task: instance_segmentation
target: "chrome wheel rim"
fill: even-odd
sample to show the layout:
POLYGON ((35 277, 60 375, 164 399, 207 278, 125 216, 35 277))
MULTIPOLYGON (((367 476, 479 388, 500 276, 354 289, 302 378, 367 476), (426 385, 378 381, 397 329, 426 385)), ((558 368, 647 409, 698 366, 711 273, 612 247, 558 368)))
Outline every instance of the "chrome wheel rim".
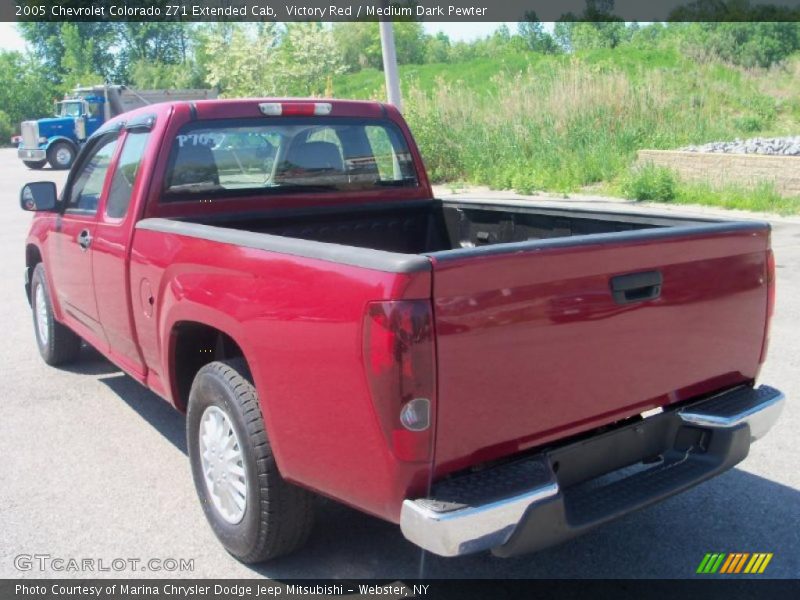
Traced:
POLYGON ((206 486, 214 508, 225 521, 231 524, 238 524, 244 516, 247 503, 247 484, 243 453, 237 435, 227 414, 217 406, 209 406, 203 413, 200 423, 199 447, 203 474, 206 486))
POLYGON ((35 299, 35 309, 37 334, 41 345, 44 346, 48 344, 48 316, 47 307, 44 289, 42 285, 38 285, 36 288, 35 299))
POLYGON ((70 162, 72 155, 71 150, 64 148, 59 148, 56 153, 56 158, 57 162, 61 165, 66 165, 70 162))

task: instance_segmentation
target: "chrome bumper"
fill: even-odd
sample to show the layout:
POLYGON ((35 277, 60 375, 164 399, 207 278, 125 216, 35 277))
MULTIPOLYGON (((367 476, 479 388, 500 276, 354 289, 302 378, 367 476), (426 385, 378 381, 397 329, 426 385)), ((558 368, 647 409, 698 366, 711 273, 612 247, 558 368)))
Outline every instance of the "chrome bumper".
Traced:
POLYGON ((738 391, 723 393, 681 410, 678 413, 683 422, 699 427, 717 429, 730 429, 745 425, 749 427, 751 442, 761 438, 772 428, 782 411, 785 401, 784 393, 768 386, 762 386, 751 390, 749 394, 740 393, 736 396, 732 395, 738 391))
POLYGON ((456 556, 478 552, 500 546, 507 542, 529 508, 555 497, 559 492, 559 486, 552 471, 544 460, 525 462, 533 467, 541 480, 538 485, 522 493, 481 504, 460 506, 461 503, 423 499, 404 501, 401 513, 401 530, 406 538, 429 552, 442 556, 456 556))
POLYGON ((46 160, 46 150, 38 148, 33 149, 20 147, 18 149, 18 158, 22 160, 29 161, 35 161, 46 160))
POLYGON ((728 391, 678 410, 669 411, 607 433, 513 463, 448 480, 434 486, 432 497, 404 501, 400 520, 401 530, 407 539, 426 550, 442 556, 457 556, 491 549, 498 556, 508 556, 541 549, 578 535, 591 528, 675 494, 729 469, 746 457, 751 442, 763 436, 777 420, 786 399, 780 391, 763 385, 756 389, 745 387, 728 391), (604 487, 594 485, 604 475, 650 458, 655 454, 661 458, 661 464, 625 478, 619 478, 604 487), (614 464, 605 464, 600 456, 623 456, 614 464), (552 465, 560 463, 557 476, 552 465))

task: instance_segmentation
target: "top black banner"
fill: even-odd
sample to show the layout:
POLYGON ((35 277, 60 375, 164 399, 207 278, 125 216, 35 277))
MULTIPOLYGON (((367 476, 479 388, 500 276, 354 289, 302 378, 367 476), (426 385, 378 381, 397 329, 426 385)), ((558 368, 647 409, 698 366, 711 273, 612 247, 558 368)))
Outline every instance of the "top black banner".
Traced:
POLYGON ((635 21, 642 22, 665 21, 800 21, 800 0, 473 0, 143 0, 0 0, 0 21, 181 21, 190 22, 213 21, 324 21, 355 21, 406 20, 460 22, 543 21, 635 21))

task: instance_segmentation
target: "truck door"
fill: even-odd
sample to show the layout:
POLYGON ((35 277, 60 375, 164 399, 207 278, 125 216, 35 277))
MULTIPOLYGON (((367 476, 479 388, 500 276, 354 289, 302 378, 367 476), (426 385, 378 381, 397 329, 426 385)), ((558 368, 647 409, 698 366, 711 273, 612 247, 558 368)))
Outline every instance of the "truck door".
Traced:
POLYGON ((63 196, 63 211, 57 220, 55 231, 50 237, 49 256, 53 257, 52 277, 59 303, 70 326, 90 343, 104 347, 106 340, 99 322, 99 317, 93 284, 92 263, 92 246, 97 224, 100 201, 107 188, 107 177, 117 145, 118 133, 110 133, 93 141, 91 146, 70 175, 63 196))
POLYGON ((121 142, 122 147, 110 180, 108 192, 104 197, 100 209, 93 246, 93 268, 94 287, 100 321, 109 345, 109 351, 115 361, 132 374, 144 378, 145 367, 136 338, 132 310, 141 310, 139 290, 129 290, 130 243, 136 219, 131 203, 134 192, 141 184, 139 180, 140 165, 150 136, 150 130, 133 130, 127 132, 121 142))
POLYGON ((86 106, 85 122, 86 136, 91 136, 104 122, 104 98, 92 97, 87 99, 86 106))

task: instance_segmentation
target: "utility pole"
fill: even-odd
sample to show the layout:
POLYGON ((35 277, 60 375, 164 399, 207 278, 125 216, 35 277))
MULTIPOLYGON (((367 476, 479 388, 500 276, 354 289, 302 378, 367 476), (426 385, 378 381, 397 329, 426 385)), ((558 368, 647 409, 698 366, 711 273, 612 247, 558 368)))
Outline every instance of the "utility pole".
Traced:
POLYGON ((383 63, 388 102, 396 106, 398 110, 402 110, 402 104, 398 72, 395 46, 393 30, 393 25, 391 21, 379 21, 383 63))

